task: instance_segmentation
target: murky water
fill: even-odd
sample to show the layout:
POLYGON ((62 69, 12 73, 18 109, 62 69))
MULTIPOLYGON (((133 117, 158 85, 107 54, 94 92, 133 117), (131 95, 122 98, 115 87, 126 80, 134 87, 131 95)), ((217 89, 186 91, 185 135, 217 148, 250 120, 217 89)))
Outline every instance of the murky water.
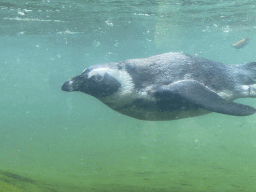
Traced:
MULTIPOLYGON (((256 61, 254 50, 256 49, 255 38, 255 1, 219 1, 215 2, 182 0, 166 1, 83 1, 37 0, 39 1, 0 1, 0 48, 1 54, 0 77, 1 94, 0 137, 0 191, 36 192, 71 191, 77 192, 92 191, 102 192, 109 191, 137 192, 146 191, 154 192, 219 191, 256 191, 256 124, 255 115, 244 117, 236 117, 212 113, 204 116, 175 121, 155 122, 140 121, 118 114, 91 96, 80 93, 67 93, 60 90, 62 84, 71 77, 81 73, 86 67, 100 63, 118 61, 132 58, 145 57, 167 52, 181 52, 231 64, 256 61), (250 43, 242 49, 234 49, 231 45, 244 38, 251 39, 250 43)), ((256 107, 256 99, 241 99, 236 101, 256 107)))

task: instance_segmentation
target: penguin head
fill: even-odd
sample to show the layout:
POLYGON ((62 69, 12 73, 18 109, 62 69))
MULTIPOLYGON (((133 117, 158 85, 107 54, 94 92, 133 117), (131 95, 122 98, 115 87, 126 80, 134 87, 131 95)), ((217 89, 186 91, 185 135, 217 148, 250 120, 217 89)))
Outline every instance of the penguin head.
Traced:
POLYGON ((61 89, 64 91, 70 92, 75 91, 79 91, 88 94, 97 98, 100 98, 104 97, 109 96, 117 92, 121 86, 121 84, 116 77, 114 77, 113 73, 114 69, 102 68, 92 68, 94 67, 86 69, 81 75, 79 75, 74 77, 64 83, 61 89))

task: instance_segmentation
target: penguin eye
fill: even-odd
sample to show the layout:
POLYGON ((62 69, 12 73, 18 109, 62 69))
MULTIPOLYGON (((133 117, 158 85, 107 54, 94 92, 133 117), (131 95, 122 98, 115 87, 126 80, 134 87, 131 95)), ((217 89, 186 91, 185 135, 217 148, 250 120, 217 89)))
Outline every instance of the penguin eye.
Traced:
POLYGON ((100 74, 96 74, 95 76, 95 80, 100 82, 104 79, 104 75, 100 74))
POLYGON ((105 73, 106 73, 105 69, 99 68, 100 69, 95 69, 88 73, 88 78, 89 80, 92 76, 94 80, 98 82, 101 82, 104 78, 105 73))

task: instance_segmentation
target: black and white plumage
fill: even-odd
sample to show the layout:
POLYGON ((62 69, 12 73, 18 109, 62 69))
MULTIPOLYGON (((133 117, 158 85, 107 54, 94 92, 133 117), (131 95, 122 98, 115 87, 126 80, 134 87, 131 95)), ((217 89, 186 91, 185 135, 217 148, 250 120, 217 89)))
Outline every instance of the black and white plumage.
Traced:
POLYGON ((174 120, 184 118, 197 116, 213 112, 237 116, 245 116, 254 114, 256 110, 252 107, 234 102, 232 101, 239 98, 256 97, 256 67, 256 62, 248 63, 237 65, 230 65, 180 53, 167 53, 146 58, 133 59, 117 62, 95 65, 88 68, 80 75, 72 78, 63 84, 62 91, 79 91, 90 95, 98 99, 114 110, 125 115, 142 120, 160 121, 161 120, 174 120))

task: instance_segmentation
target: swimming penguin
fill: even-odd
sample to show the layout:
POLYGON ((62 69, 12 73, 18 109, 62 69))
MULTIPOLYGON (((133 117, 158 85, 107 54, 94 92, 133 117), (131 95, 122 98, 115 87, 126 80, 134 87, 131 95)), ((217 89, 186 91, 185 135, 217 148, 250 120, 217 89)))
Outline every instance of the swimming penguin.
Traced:
POLYGON ((74 77, 63 84, 62 91, 79 91, 90 95, 96 98, 114 110, 120 113, 137 119, 154 121, 173 120, 198 116, 213 112, 236 116, 245 116, 254 114, 256 109, 252 107, 234 102, 232 101, 239 98, 256 97, 256 67, 256 62, 234 65, 230 65, 217 62, 194 56, 188 55, 181 53, 166 53, 146 58, 132 59, 119 62, 115 62, 95 65, 88 68, 80 75, 74 77))

